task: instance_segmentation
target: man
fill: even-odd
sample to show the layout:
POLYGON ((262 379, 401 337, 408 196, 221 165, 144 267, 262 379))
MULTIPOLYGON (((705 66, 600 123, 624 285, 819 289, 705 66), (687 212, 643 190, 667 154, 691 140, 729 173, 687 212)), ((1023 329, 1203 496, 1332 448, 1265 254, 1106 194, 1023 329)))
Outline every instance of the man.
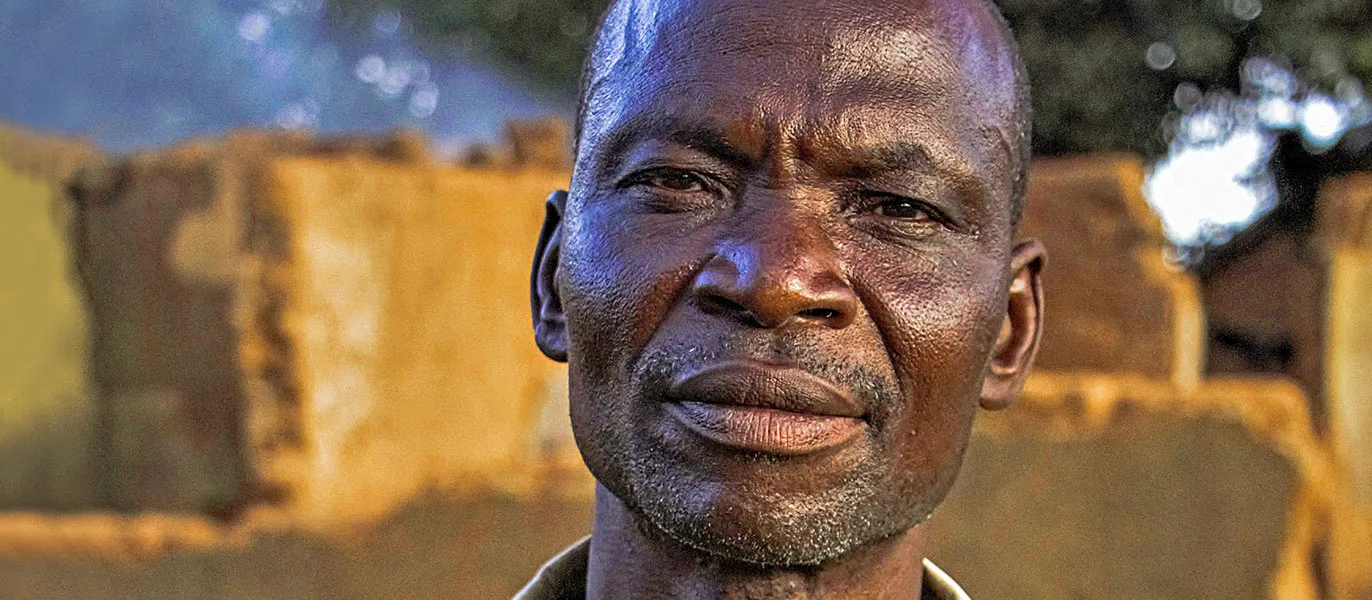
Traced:
POLYGON ((1014 241, 1028 159, 1027 85, 1011 37, 996 8, 984 0, 623 0, 612 6, 601 25, 586 72, 571 190, 550 196, 532 278, 536 340, 545 355, 569 363, 571 416, 578 447, 598 482, 593 535, 547 565, 520 598, 963 598, 956 584, 926 561, 923 524, 946 494, 959 469, 976 409, 1005 408, 1019 391, 1037 347, 1041 317, 1041 244, 1014 241))

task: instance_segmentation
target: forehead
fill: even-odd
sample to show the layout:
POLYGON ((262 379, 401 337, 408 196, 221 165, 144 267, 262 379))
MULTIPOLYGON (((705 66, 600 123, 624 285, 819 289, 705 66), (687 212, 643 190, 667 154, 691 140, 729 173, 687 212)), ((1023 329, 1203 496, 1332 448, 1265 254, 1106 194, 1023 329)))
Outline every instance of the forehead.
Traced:
POLYGON ((820 147, 853 144, 881 144, 917 139, 923 145, 968 151, 979 147, 1008 161, 1014 111, 1014 67, 992 14, 978 0, 909 2, 842 0, 825 2, 758 0, 623 0, 611 8, 597 44, 587 88, 583 139, 599 147, 602 134, 631 135, 646 125, 683 121, 713 123, 736 142, 763 145, 786 137, 820 147))

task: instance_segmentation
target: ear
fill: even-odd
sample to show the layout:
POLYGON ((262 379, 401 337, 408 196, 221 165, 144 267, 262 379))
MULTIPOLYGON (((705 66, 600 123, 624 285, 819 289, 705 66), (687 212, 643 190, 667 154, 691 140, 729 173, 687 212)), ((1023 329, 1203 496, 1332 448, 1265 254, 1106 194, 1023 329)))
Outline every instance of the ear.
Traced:
POLYGON ((1040 274, 1046 255, 1045 247, 1037 240, 1027 240, 1018 244, 1012 252, 1007 312, 984 378, 980 401, 981 408, 988 410, 1000 410, 1008 407, 1020 393, 1037 351, 1040 339, 1044 305, 1040 274))
POLYGON ((566 363, 568 344, 566 320, 556 282, 563 231, 563 218, 565 211, 567 192, 560 189, 549 196, 546 203, 545 219, 538 241, 533 261, 531 277, 531 305, 536 344, 548 358, 566 363))

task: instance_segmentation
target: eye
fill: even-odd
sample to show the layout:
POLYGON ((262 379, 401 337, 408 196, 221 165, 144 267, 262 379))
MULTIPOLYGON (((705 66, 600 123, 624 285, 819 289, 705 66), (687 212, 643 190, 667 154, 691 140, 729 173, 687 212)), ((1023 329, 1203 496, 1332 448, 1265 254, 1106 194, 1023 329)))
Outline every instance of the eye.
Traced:
POLYGON ((710 175, 682 168, 668 167, 653 167, 632 173, 620 182, 617 187, 642 210, 648 213, 691 213, 721 206, 721 200, 725 197, 726 188, 710 175))
POLYGON ((886 195, 880 195, 874 199, 879 202, 875 207, 875 212, 881 216, 894 219, 918 221, 928 221, 937 219, 932 210, 922 203, 912 199, 886 195))
POLYGON ((674 192, 689 193, 707 191, 707 184, 701 177, 691 172, 678 169, 664 169, 651 170, 633 178, 633 183, 640 185, 646 185, 674 192))

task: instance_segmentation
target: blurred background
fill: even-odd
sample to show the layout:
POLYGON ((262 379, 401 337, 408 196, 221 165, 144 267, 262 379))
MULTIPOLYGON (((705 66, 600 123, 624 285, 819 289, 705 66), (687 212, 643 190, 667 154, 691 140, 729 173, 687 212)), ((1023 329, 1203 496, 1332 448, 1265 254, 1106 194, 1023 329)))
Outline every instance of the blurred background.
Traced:
MULTIPOLYGON (((0 5, 0 564, 0 596, 22 598, 502 598, 511 596, 544 560, 588 531, 591 486, 566 426, 565 372, 536 353, 528 331, 526 274, 547 192, 566 184, 579 68, 604 0, 9 0, 0 5)), ((1034 80, 1036 158, 1024 231, 1049 243, 1048 322, 1039 366, 1019 407, 980 420, 962 479, 934 521, 935 559, 979 598, 1271 598, 1351 600, 1372 599, 1372 310, 1372 115, 1372 3, 1365 0, 1003 0, 1034 80)))

